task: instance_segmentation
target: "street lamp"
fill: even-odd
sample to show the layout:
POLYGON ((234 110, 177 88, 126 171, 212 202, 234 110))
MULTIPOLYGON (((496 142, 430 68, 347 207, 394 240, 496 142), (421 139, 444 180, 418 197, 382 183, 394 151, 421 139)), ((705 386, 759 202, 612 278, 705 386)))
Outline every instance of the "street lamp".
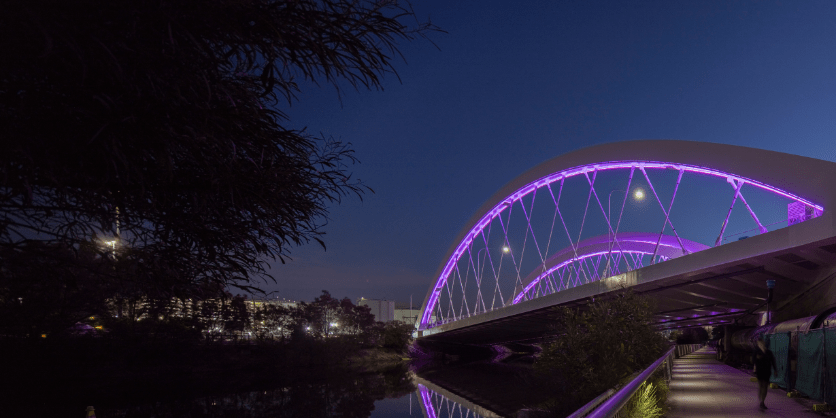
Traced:
MULTIPOLYGON (((476 270, 477 278, 481 283, 482 275, 482 271, 484 268, 484 258, 488 256, 487 252, 484 257, 481 256, 482 252, 489 249, 489 247, 485 247, 480 249, 477 253, 476 262, 476 270)), ((510 253, 511 249, 510 249, 509 245, 503 245, 501 248, 503 255, 510 253)))
POLYGON ((644 196, 644 192, 641 188, 637 188, 634 192, 634 198, 638 201, 639 201, 643 200, 644 196))
MULTIPOLYGON (((615 232, 612 228, 611 207, 611 196, 613 192, 619 192, 626 193, 626 190, 611 190, 608 195, 608 208, 607 212, 608 228, 608 256, 607 263, 605 267, 604 275, 605 277, 609 274, 612 255, 612 249, 614 238, 615 238, 614 233, 615 232)), ((643 189, 639 187, 634 189, 633 196, 636 201, 642 201, 645 195, 643 189)))
MULTIPOLYGON (((480 249, 477 253, 476 261, 477 267, 477 274, 481 277, 482 270, 484 267, 484 257, 481 256, 482 252, 489 249, 488 246, 480 249), (480 267, 481 264, 481 269, 480 267)), ((510 248, 508 245, 504 245, 501 249, 504 254, 510 253, 510 248)), ((488 255, 486 252, 486 256, 488 255)))

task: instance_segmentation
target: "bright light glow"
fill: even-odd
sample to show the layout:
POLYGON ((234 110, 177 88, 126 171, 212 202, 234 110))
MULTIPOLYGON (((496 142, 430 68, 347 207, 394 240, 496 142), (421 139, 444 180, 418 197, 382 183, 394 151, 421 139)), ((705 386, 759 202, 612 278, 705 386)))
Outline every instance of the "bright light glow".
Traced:
POLYGON ((504 246, 502 249, 502 250, 504 253, 508 253, 510 250, 511 249, 507 246, 504 246))
POLYGON ((643 199, 645 196, 643 189, 637 188, 634 193, 634 198, 639 201, 643 200, 643 199))
POLYGON ((47 336, 47 334, 41 334, 42 339, 43 338, 46 338, 47 336))
POLYGON ((329 326, 334 327, 338 327, 338 323, 334 322, 333 322, 329 324, 331 325, 329 326))

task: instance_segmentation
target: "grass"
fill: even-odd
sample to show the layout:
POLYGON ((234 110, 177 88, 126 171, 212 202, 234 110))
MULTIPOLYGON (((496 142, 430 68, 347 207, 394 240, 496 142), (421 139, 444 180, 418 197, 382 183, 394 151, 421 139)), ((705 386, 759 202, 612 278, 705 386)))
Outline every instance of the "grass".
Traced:
POLYGON ((629 418, 656 418, 661 417, 665 414, 667 397, 669 389, 664 378, 660 376, 650 379, 644 383, 634 395, 625 408, 625 416, 629 418))

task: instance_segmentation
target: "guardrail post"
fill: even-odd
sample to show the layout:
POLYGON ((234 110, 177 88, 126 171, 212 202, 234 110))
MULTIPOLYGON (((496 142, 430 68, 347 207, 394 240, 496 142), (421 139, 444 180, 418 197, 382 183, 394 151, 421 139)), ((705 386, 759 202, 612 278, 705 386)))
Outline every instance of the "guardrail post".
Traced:
POLYGON ((670 380, 672 380, 672 375, 673 377, 672 370, 674 357, 673 353, 670 353, 668 361, 669 359, 668 365, 670 380))

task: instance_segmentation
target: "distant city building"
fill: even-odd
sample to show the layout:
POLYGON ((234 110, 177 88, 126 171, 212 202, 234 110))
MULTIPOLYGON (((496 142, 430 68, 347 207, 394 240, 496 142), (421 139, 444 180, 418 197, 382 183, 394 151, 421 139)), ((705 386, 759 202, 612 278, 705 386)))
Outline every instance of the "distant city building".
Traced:
POLYGON ((395 320, 395 302, 393 301, 359 298, 357 305, 360 306, 368 306, 374 316, 376 321, 383 322, 390 322, 395 320))
POLYGON ((262 299, 250 300, 246 301, 247 308, 251 313, 257 308, 264 306, 278 306, 290 309, 290 308, 294 308, 298 305, 297 301, 275 298, 277 299, 262 299))
POLYGON ((416 324, 419 314, 419 309, 415 307, 411 307, 407 304, 396 304, 394 316, 394 320, 401 321, 408 324, 416 324))

